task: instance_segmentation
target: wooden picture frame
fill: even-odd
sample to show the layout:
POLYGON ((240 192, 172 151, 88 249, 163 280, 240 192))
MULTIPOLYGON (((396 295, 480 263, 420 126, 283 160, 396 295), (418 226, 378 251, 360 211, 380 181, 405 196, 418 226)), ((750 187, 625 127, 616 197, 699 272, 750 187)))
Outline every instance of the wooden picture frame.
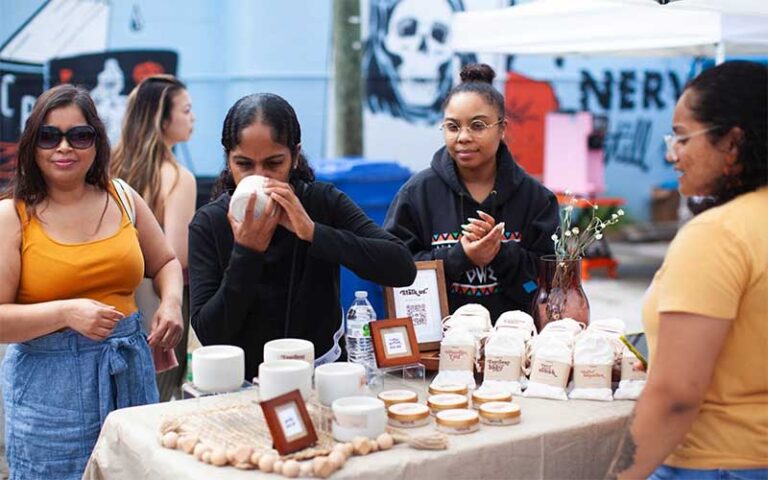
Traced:
POLYGON ((420 352, 411 317, 398 318, 378 320, 369 324, 372 338, 377 365, 379 368, 411 364, 419 362, 420 352))
POLYGON ((265 419, 273 439, 274 446, 280 455, 286 455, 303 449, 316 443, 318 438, 300 391, 298 389, 260 403, 265 419))
POLYGON ((417 269, 417 277, 410 286, 397 288, 388 287, 384 290, 388 318, 394 318, 411 317, 420 351, 438 350, 442 339, 443 329, 442 321, 449 313, 443 261, 438 259, 433 261, 421 261, 415 262, 417 269))

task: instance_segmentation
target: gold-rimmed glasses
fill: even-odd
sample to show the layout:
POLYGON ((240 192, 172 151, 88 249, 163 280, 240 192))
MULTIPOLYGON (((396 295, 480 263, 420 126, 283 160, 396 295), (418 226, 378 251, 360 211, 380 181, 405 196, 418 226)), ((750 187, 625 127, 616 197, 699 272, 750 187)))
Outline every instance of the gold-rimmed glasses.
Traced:
POLYGON ((454 139, 458 137, 463 129, 466 129, 469 135, 474 138, 480 138, 485 134, 487 130, 502 123, 504 119, 500 119, 492 124, 488 124, 481 120, 477 119, 470 122, 468 126, 464 127, 453 121, 449 120, 442 123, 440 128, 443 132, 445 137, 449 139, 454 139))

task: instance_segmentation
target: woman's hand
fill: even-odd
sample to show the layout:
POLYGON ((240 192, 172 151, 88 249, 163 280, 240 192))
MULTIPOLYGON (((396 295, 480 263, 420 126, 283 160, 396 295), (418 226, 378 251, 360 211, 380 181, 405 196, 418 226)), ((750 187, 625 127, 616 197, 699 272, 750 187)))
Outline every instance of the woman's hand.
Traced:
POLYGON ((282 212, 280 216, 280 225, 297 235, 300 239, 308 242, 312 241, 314 234, 314 223, 309 216, 290 185, 286 183, 273 179, 268 179, 264 184, 265 191, 269 197, 282 207, 282 212))
POLYGON ((500 223, 491 229, 485 236, 478 240, 472 241, 467 234, 462 235, 460 242, 467 256, 473 264, 479 267, 484 267, 492 262, 500 250, 501 244, 502 234, 504 227, 504 223, 500 223))
POLYGON ((469 237, 470 241, 476 241, 486 236, 496 225, 494 218, 484 212, 476 210, 481 219, 469 218, 467 224, 462 225, 462 230, 464 235, 469 237))
POLYGON ((174 348, 181 338, 183 329, 181 306, 178 302, 169 301, 163 302, 161 302, 153 317, 151 331, 147 339, 150 347, 158 346, 165 349, 169 349, 174 348))
POLYGON ((270 196, 267 201, 264 211, 258 218, 254 218, 253 214, 256 202, 256 195, 254 192, 249 198, 246 208, 243 221, 239 222, 228 214, 229 221, 232 228, 235 242, 246 247, 261 253, 265 252, 268 248, 277 225, 278 225, 281 215, 279 211, 279 207, 270 196))
POLYGON ((67 326, 92 340, 101 341, 108 337, 119 321, 126 316, 114 307, 91 299, 73 299, 64 301, 63 317, 67 326))

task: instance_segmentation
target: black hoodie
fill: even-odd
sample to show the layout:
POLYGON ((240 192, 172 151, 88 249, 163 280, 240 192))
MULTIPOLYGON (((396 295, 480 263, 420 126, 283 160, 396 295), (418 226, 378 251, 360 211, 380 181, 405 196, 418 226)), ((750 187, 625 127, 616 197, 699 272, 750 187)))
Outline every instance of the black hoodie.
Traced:
POLYGON ((430 167, 413 176, 401 189, 389 209, 384 225, 387 230, 405 242, 416 261, 442 259, 444 264, 451 313, 466 303, 480 303, 490 310, 493 322, 505 311, 518 309, 530 312, 537 281, 538 256, 554 253, 554 244, 551 238, 559 224, 558 205, 555 195, 526 173, 514 161, 506 145, 502 142, 497 152, 497 170, 494 188, 482 204, 475 201, 459 177, 453 160, 444 146, 435 153, 430 167), (505 222, 505 230, 501 249, 491 264, 485 267, 475 267, 466 255, 460 242, 461 226, 470 217, 478 218, 477 209, 492 215, 497 223, 505 222))
POLYGON ((202 344, 229 344, 239 346, 245 350, 247 380, 255 376, 263 357, 263 346, 268 340, 289 337, 313 341, 316 359, 334 347, 334 332, 338 332, 342 319, 339 287, 340 265, 345 266, 362 278, 387 286, 405 286, 414 282, 416 271, 411 256, 401 242, 378 226, 345 194, 330 184, 319 182, 307 183, 295 181, 294 186, 300 201, 315 225, 313 243, 303 241, 279 225, 267 250, 262 254, 234 242, 233 233, 227 218, 230 196, 226 193, 197 211, 189 227, 189 260, 191 311, 191 322, 202 344))

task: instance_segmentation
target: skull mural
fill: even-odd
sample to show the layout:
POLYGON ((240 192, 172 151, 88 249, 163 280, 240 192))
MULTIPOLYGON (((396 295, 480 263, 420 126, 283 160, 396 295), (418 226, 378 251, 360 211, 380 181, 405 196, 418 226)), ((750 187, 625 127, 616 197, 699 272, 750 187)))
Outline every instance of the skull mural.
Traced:
POLYGON ((412 105, 428 106, 432 104, 437 96, 439 78, 436 74, 448 67, 451 60, 451 51, 448 46, 451 10, 445 1, 427 2, 420 0, 402 0, 394 9, 390 18, 389 29, 385 38, 385 49, 400 59, 396 68, 398 89, 404 101, 412 105))
MULTIPOLYGON (((453 54, 449 46, 451 13, 464 10, 461 0, 370 0, 370 30, 364 54, 364 72, 366 79, 367 107, 374 113, 382 111, 409 121, 421 121, 432 124, 441 119, 441 104, 451 87, 453 54)), ((475 62, 474 55, 459 55, 462 64, 475 62)))

